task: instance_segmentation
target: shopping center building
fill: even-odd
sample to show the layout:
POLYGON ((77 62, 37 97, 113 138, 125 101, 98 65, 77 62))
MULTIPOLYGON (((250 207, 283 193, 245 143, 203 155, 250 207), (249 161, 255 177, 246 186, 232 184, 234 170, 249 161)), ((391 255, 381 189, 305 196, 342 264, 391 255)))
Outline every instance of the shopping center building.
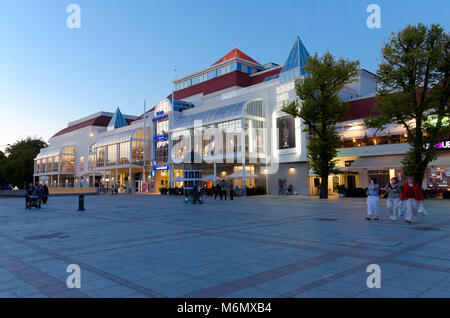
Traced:
MULTIPOLYGON (((35 182, 46 183, 53 189, 68 188, 107 188, 118 184, 120 192, 159 192, 160 188, 190 186, 193 179, 202 180, 204 185, 210 187, 218 180, 232 180, 235 186, 265 187, 271 195, 282 193, 291 184, 296 194, 313 195, 318 194, 318 178, 310 168, 306 154, 307 135, 301 121, 281 111, 282 104, 296 99, 294 80, 308 75, 304 69, 309 53, 298 36, 282 65, 271 62, 262 64, 236 48, 207 68, 175 80, 173 92, 162 99, 148 111, 139 116, 123 115, 118 108, 115 113, 99 112, 73 122, 50 138, 48 147, 41 150, 35 161, 35 182), (195 177, 188 174, 193 170, 200 171, 195 177)), ((408 149, 402 127, 392 126, 381 132, 365 128, 362 119, 373 114, 377 81, 377 76, 362 69, 359 76, 339 93, 342 99, 349 102, 350 109, 346 119, 337 129, 344 143, 336 159, 343 173, 329 177, 330 193, 335 193, 337 184, 344 184, 350 188, 366 187, 370 176, 377 176, 382 183, 395 175, 401 177, 401 161, 408 149)), ((447 177, 450 173, 450 156, 449 142, 444 140, 437 160, 430 165, 426 186, 447 187, 447 177)))

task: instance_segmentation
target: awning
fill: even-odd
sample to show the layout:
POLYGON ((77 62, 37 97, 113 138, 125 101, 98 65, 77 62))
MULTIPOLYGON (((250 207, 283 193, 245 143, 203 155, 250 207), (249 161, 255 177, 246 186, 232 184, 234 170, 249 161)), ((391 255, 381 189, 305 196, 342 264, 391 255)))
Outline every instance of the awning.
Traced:
POLYGON ((380 169, 385 168, 383 169, 402 167, 401 161, 404 157, 404 155, 390 155, 388 156, 380 156, 362 157, 358 158, 355 162, 351 164, 350 169, 360 169, 364 168, 369 169, 380 169))
POLYGON ((49 158, 47 157, 59 156, 61 152, 62 148, 63 147, 58 147, 60 148, 45 148, 41 149, 39 153, 36 158, 36 159, 49 158))
POLYGON ((437 159, 429 163, 429 166, 441 166, 450 165, 450 153, 446 152, 447 153, 438 152, 438 156, 437 159))
MULTIPOLYGON (((243 179, 244 175, 242 170, 237 172, 236 172, 229 175, 225 178, 238 179, 243 179)), ((251 173, 246 171, 245 174, 245 178, 257 178, 257 175, 251 173)))
POLYGON ((213 175, 209 175, 205 177, 201 180, 206 181, 213 181, 221 179, 222 178, 213 175))
POLYGON ((184 180, 185 179, 181 176, 178 176, 171 181, 176 182, 183 182, 184 180))
POLYGON ((123 142, 131 141, 133 135, 136 130, 136 129, 126 131, 106 136, 103 137, 98 140, 95 143, 93 147, 95 148, 104 146, 111 145, 123 142))

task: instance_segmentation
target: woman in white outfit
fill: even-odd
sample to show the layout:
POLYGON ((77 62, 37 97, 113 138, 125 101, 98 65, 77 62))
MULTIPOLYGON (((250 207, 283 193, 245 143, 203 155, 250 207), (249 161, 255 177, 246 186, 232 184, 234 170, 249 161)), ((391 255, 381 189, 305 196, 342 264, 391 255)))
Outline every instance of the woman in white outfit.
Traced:
POLYGON ((397 218, 398 208, 401 202, 400 200, 401 194, 401 188, 399 184, 398 183, 398 179, 394 177, 395 178, 392 178, 390 183, 385 187, 387 196, 386 203, 387 208, 390 213, 390 219, 394 222, 397 218))
POLYGON ((413 177, 409 176, 407 178, 407 183, 403 187, 401 198, 402 201, 406 202, 405 222, 409 224, 413 223, 418 211, 419 206, 420 202, 424 200, 421 187, 416 183, 414 181, 413 177))
POLYGON ((371 221, 371 217, 374 213, 375 219, 373 220, 379 220, 379 191, 380 187, 377 183, 375 178, 371 178, 367 192, 368 195, 367 200, 367 215, 366 219, 371 221))

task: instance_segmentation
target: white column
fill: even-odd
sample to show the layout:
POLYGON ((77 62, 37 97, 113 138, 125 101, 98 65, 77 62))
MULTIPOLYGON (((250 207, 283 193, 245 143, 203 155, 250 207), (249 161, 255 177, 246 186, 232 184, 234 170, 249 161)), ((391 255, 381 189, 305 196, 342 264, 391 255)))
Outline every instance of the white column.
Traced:
POLYGON ((246 155, 245 148, 245 118, 242 118, 241 123, 242 127, 241 134, 241 154, 243 155, 242 162, 243 176, 242 180, 243 196, 247 195, 246 194, 246 183, 245 172, 246 174, 245 167, 245 159, 246 155))

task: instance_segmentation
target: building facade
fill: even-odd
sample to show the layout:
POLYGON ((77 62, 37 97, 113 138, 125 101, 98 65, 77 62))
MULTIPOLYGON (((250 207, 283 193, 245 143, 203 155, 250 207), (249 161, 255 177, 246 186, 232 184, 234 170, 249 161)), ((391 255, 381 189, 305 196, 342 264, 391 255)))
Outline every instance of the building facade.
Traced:
MULTIPOLYGON (((108 188, 117 185, 120 192, 159 192, 161 188, 191 186, 187 173, 195 165, 201 172, 204 185, 210 187, 218 180, 227 179, 240 187, 265 187, 269 194, 282 194, 290 184, 296 194, 317 195, 320 180, 309 167, 306 152, 307 135, 301 121, 281 111, 283 104, 296 99, 294 81, 308 75, 305 68, 308 51, 298 36, 283 65, 272 63, 261 64, 236 48, 207 68, 175 80, 173 92, 159 101, 151 110, 139 116, 123 115, 118 108, 115 113, 99 112, 71 123, 51 138, 49 147, 41 150, 35 161, 35 182, 46 183, 52 188, 108 188)), ((341 98, 349 102, 350 109, 345 121, 337 128, 343 142, 336 161, 343 173, 329 178, 329 193, 336 193, 338 184, 344 184, 349 188, 367 187, 369 176, 376 176, 383 183, 395 175, 401 178, 401 160, 408 149, 402 127, 392 126, 381 132, 365 128, 362 119, 373 114, 377 81, 376 75, 362 69, 359 76, 339 93, 341 98)), ((426 186, 446 188, 450 167, 448 142, 443 140, 440 155, 427 172, 426 186)))

